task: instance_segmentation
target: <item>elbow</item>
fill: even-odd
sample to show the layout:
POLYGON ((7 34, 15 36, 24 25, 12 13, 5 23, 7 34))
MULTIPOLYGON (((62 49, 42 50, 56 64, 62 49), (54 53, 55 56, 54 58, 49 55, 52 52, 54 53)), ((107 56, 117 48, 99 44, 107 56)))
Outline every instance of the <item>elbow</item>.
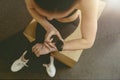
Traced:
POLYGON ((92 40, 87 40, 87 49, 92 48, 94 44, 94 41, 92 40))
POLYGON ((88 46, 88 48, 92 48, 94 44, 95 43, 89 43, 88 46))

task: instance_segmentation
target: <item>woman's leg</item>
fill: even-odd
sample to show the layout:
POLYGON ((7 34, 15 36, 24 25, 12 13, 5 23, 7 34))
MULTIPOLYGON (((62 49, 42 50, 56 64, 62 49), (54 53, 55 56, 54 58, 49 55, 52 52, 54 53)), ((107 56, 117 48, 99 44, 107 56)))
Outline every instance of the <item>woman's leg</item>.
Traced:
MULTIPOLYGON (((36 32, 36 40, 30 43, 23 52, 22 55, 19 57, 20 58, 15 61, 14 62, 11 67, 11 71, 16 72, 20 70, 25 66, 26 66, 26 65, 28 62, 29 61, 29 65, 31 65, 33 64, 30 64, 30 61, 34 60, 38 59, 37 58, 33 52, 32 54, 32 48, 35 44, 39 42, 39 43, 43 43, 44 41, 45 32, 44 28, 43 28, 39 25, 37 25, 36 32), (39 30, 39 28, 40 28, 40 29, 39 30), (22 65, 19 65, 20 64, 22 65)), ((24 43, 23 42, 23 44, 24 44, 24 43)))
POLYGON ((11 67, 11 71, 14 72, 16 72, 20 70, 25 66, 31 66, 32 65, 31 62, 32 60, 36 60, 37 59, 34 53, 32 53, 32 47, 36 42, 35 41, 33 42, 28 45, 27 46, 25 50, 24 48, 24 50, 18 59, 14 61, 11 67))
POLYGON ((54 77, 56 73, 56 69, 54 63, 54 57, 52 56, 50 56, 50 63, 48 64, 43 64, 43 65, 46 69, 47 72, 50 77, 54 77))
MULTIPOLYGON (((44 42, 44 38, 46 31, 44 29, 41 25, 37 24, 36 31, 36 37, 35 41, 31 42, 28 41, 26 37, 24 37, 29 43, 29 45, 27 45, 25 50, 28 52, 24 55, 25 60, 26 59, 29 59, 36 58, 35 54, 33 53, 32 52, 32 47, 37 43, 43 43, 44 42)), ((24 44, 24 43, 23 42, 23 44, 24 44)), ((24 52, 24 51, 23 50, 23 52, 24 52)))

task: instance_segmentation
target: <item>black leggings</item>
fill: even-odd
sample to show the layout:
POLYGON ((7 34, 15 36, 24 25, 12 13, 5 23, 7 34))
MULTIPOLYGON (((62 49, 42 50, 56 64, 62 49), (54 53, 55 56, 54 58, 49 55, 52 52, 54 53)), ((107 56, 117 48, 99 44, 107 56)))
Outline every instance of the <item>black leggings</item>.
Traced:
MULTIPOLYGON (((49 21, 60 33, 63 39, 67 38, 69 35, 73 33, 78 26, 78 25, 80 21, 78 20, 80 20, 79 17, 77 19, 71 22, 66 22, 62 23, 64 22, 59 22, 56 20, 55 19, 51 21, 49 21)), ((35 41, 30 44, 32 45, 29 45, 28 49, 28 53, 30 51, 31 53, 31 50, 32 46, 36 44, 37 43, 44 43, 46 31, 45 30, 39 23, 37 23, 36 32, 36 40, 35 41)), ((25 57, 26 58, 28 59, 36 55, 30 54, 27 53, 25 57)))

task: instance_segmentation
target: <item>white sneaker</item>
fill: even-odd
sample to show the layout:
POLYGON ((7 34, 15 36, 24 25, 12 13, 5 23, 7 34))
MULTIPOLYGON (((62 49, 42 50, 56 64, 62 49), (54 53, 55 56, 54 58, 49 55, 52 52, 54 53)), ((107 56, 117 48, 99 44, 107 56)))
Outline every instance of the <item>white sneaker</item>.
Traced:
POLYGON ((50 77, 54 77, 56 73, 56 69, 54 65, 54 59, 51 55, 50 57, 50 64, 43 64, 44 67, 46 67, 46 70, 48 74, 50 77))
POLYGON ((28 51, 25 51, 20 58, 13 62, 12 67, 11 65, 11 70, 12 72, 16 72, 20 70, 25 66, 27 67, 29 66, 25 64, 30 60, 22 61, 22 59, 25 55, 27 52, 28 51))

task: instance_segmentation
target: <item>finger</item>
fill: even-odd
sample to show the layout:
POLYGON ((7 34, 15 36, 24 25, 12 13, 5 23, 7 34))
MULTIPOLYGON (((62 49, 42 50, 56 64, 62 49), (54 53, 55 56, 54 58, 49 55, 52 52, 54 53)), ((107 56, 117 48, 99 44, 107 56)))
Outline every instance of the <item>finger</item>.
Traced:
POLYGON ((32 48, 32 52, 34 52, 38 49, 37 46, 35 46, 32 48))
POLYGON ((38 49, 40 48, 36 48, 32 51, 35 53, 40 50, 38 49))
POLYGON ((32 51, 36 51, 35 50, 38 44, 36 44, 32 47, 32 51))
POLYGON ((34 50, 35 46, 35 44, 32 48, 32 52, 34 50))
POLYGON ((42 48, 42 44, 36 44, 36 45, 32 47, 32 51, 36 51, 36 49, 42 48))
POLYGON ((48 42, 50 42, 50 39, 51 35, 49 34, 50 35, 46 35, 45 41, 48 42))
POLYGON ((58 38, 63 41, 64 41, 60 34, 61 33, 57 33, 58 38))
POLYGON ((53 34, 54 35, 56 34, 54 32, 50 32, 50 33, 46 35, 46 39, 45 40, 49 42, 50 42, 50 40, 53 34))
POLYGON ((35 49, 31 50, 34 52, 39 50, 40 48, 41 47, 37 46, 33 48, 35 49))
MULTIPOLYGON (((50 47, 49 51, 50 49, 50 52, 55 51, 57 51, 57 49, 54 43, 50 43, 48 44, 50 47)), ((47 48, 48 48, 48 47, 47 46, 47 48)))
POLYGON ((50 51, 51 49, 51 48, 45 41, 44 45, 45 43, 45 47, 47 47, 50 51))
POLYGON ((40 49, 39 49, 34 52, 37 57, 41 56, 40 55, 40 49))
POLYGON ((40 57, 40 54, 36 54, 36 57, 40 57))
POLYGON ((56 48, 55 43, 48 43, 48 45, 52 48, 56 48))
POLYGON ((51 38, 50 41, 51 43, 53 40, 53 38, 51 38))
POLYGON ((32 48, 32 52, 35 52, 36 48, 36 46, 33 46, 32 48))

